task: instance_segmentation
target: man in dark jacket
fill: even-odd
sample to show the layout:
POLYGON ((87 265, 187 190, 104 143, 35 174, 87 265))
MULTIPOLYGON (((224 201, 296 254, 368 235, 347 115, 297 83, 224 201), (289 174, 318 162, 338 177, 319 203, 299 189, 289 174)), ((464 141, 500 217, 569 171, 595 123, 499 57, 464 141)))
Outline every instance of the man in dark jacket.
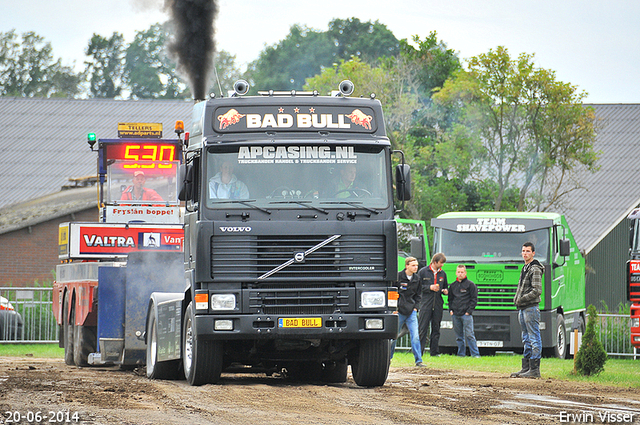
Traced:
MULTIPOLYGON (((412 352, 413 352, 416 366, 423 367, 422 354, 419 336, 417 314, 419 308, 422 290, 419 278, 417 277, 418 263, 417 259, 413 257, 407 257, 405 260, 405 270, 399 272, 396 284, 395 285, 398 289, 399 298, 398 301, 398 333, 402 329, 402 325, 406 323, 410 333, 412 352)), ((392 359, 395 350, 396 340, 392 342, 391 355, 392 359)))
POLYGON ((446 256, 442 253, 436 253, 433 257, 431 263, 418 272, 422 288, 422 298, 420 307, 419 324, 419 333, 422 353, 425 349, 430 327, 431 328, 430 343, 430 356, 439 356, 439 346, 440 328, 443 312, 443 302, 442 294, 448 295, 448 286, 446 273, 442 270, 442 266, 446 261, 446 256))
POLYGON ((540 378, 540 361, 542 349, 541 336, 539 327, 540 315, 539 305, 541 298, 542 279, 544 268, 538 261, 533 258, 535 254, 535 248, 532 242, 525 242, 522 248, 522 256, 525 264, 521 272, 514 302, 518 310, 518 317, 522 330, 522 339, 524 348, 521 371, 511 374, 512 377, 540 378))
POLYGON ((456 280, 449 286, 448 300, 449 310, 452 317, 454 333, 455 332, 458 349, 457 355, 463 357, 466 355, 466 347, 469 347, 470 355, 475 358, 480 357, 474 332, 474 324, 472 314, 477 304, 477 288, 475 284, 467 278, 467 273, 465 265, 458 265, 456 271, 456 280))

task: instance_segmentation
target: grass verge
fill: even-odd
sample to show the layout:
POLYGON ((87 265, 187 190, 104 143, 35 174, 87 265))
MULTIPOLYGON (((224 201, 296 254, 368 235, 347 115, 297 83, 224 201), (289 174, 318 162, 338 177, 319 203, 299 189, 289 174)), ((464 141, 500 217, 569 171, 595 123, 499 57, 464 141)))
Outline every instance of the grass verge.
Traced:
POLYGON ((0 355, 4 356, 19 357, 55 358, 64 358, 64 349, 59 347, 58 344, 0 344, 0 355))
MULTIPOLYGON (((585 377, 573 374, 574 363, 572 359, 563 360, 554 358, 543 358, 541 362, 541 372, 542 378, 555 379, 578 382, 585 382, 627 388, 640 388, 640 360, 624 359, 607 359, 603 372, 596 376, 585 377)), ((471 370, 497 373, 508 376, 513 372, 521 370, 521 356, 501 353, 494 356, 483 356, 482 358, 460 357, 452 355, 444 355, 432 358, 428 354, 423 357, 423 363, 428 367, 436 369, 457 370, 471 370)), ((391 367, 414 367, 414 360, 412 352, 396 352, 391 363, 391 367)))
MULTIPOLYGON (((596 376, 586 377, 573 374, 573 360, 563 360, 552 358, 544 358, 541 362, 541 372, 542 378, 581 382, 628 388, 640 388, 640 360, 624 359, 610 359, 606 362, 604 371, 596 376)), ((521 356, 509 354, 498 354, 494 356, 485 356, 478 359, 448 355, 432 358, 426 354, 423 359, 425 366, 435 369, 456 370, 471 370, 496 373, 508 376, 513 372, 521 369, 521 356)), ((0 355, 15 357, 64 358, 64 349, 55 344, 0 344, 0 355)), ((412 353, 408 352, 396 352, 391 363, 391 367, 411 367, 415 365, 412 353)))

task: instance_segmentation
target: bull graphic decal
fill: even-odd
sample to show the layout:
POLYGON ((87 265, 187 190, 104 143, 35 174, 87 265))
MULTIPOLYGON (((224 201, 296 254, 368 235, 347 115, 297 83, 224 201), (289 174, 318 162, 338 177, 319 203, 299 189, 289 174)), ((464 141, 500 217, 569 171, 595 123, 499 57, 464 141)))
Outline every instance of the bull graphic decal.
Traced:
POLYGON ((218 115, 217 119, 219 120, 219 127, 221 130, 225 129, 230 126, 238 123, 242 118, 246 116, 246 114, 241 114, 235 109, 231 109, 223 115, 218 115))
POLYGON ((371 130, 371 126, 372 116, 364 114, 360 109, 356 109, 352 111, 352 113, 346 116, 350 119, 353 124, 360 125, 366 129, 371 130))

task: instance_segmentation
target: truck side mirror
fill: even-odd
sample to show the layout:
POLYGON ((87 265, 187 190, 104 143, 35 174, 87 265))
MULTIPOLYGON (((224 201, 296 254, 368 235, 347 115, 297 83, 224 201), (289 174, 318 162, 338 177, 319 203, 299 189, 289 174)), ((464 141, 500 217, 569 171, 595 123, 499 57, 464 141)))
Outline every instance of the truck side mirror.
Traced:
POLYGON ((410 166, 407 164, 400 164, 396 166, 396 184, 397 198, 402 201, 409 201, 411 198, 411 181, 410 166))
POLYGON ((410 240, 411 255, 417 259, 420 264, 425 256, 425 246, 423 238, 419 237, 412 237, 410 240))
POLYGON ((186 167, 183 163, 179 166, 178 173, 178 199, 181 201, 185 201, 186 195, 186 186, 185 181, 186 171, 186 167))
POLYGON ((561 239, 559 245, 559 255, 565 257, 570 255, 570 240, 568 239, 561 239))

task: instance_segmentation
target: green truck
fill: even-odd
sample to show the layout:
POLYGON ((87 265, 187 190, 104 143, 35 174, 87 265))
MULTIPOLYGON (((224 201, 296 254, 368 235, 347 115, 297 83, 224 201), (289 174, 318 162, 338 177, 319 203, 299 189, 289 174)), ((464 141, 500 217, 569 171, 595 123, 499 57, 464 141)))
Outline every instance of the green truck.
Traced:
MULTIPOLYGON (((465 264, 469 277, 478 287, 478 304, 474 314, 474 330, 478 345, 485 354, 497 351, 522 351, 521 330, 513 301, 522 267, 521 246, 527 241, 535 243, 535 257, 545 268, 542 285, 540 325, 544 355, 565 358, 569 352, 569 340, 567 336, 574 328, 584 333, 585 321, 585 261, 575 242, 564 216, 553 213, 498 212, 451 212, 432 219, 431 224, 434 229, 434 252, 443 252, 448 258, 444 268, 451 283, 455 278, 455 269, 458 264, 465 264)), ((454 353, 457 348, 451 318, 445 313, 441 326, 440 352, 454 353)))
POLYGON ((411 256, 415 257, 418 261, 421 268, 430 263, 430 256, 425 221, 419 220, 396 218, 397 233, 398 241, 398 271, 404 270, 405 266, 405 258, 411 256))

